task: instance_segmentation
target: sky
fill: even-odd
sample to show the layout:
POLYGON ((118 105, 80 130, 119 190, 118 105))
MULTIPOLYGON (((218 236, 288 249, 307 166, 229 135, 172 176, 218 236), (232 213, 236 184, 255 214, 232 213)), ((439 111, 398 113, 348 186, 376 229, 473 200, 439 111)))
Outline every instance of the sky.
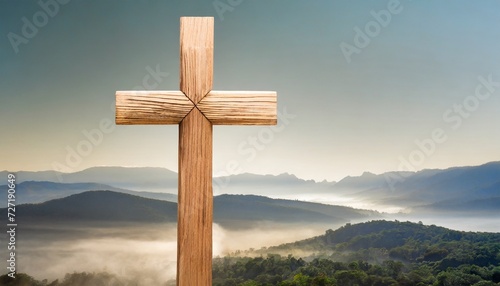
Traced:
POLYGON ((72 172, 95 166, 153 166, 177 170, 178 126, 115 126, 114 121, 115 90, 179 90, 179 17, 184 16, 213 16, 215 21, 214 90, 277 90, 279 121, 277 127, 255 126, 214 126, 214 176, 236 173, 278 174, 287 172, 305 179, 336 181, 348 175, 355 176, 367 171, 378 174, 396 170, 416 170, 480 164, 500 160, 500 24, 499 1, 437 1, 383 0, 361 1, 234 0, 194 1, 66 0, 16 1, 0 0, 0 170, 53 170, 72 172))

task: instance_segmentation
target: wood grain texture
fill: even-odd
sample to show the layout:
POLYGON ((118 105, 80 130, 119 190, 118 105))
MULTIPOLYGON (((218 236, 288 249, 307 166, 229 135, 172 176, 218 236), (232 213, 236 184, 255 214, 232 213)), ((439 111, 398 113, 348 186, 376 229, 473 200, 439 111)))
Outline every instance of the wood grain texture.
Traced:
POLYGON ((116 124, 179 124, 186 115, 193 109, 194 105, 182 92, 178 91, 116 91, 116 124))
POLYGON ((212 285, 212 232, 213 210, 212 175, 212 125, 199 110, 194 108, 181 123, 179 129, 179 162, 178 219, 177 286, 212 285))
POLYGON ((207 118, 213 125, 277 125, 277 96, 276 92, 268 91, 210 91, 196 106, 207 118))
POLYGON ((212 124, 236 125, 273 125, 277 123, 277 96, 275 92, 233 92, 211 91, 213 78, 213 55, 214 21, 213 17, 181 17, 180 24, 180 91, 116 91, 116 124, 179 124, 178 223, 177 268, 177 285, 186 286, 201 286, 212 285, 212 232, 213 210, 212 175, 212 124))
POLYGON ((213 55, 214 21, 213 17, 181 17, 180 22, 180 89, 196 104, 212 89, 213 75, 213 55))

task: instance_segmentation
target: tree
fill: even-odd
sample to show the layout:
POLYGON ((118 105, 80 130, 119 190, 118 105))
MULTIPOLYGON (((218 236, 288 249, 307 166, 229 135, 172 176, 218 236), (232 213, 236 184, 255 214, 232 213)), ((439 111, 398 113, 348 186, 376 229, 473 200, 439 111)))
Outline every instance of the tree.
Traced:
POLYGON ((42 282, 36 280, 32 277, 26 274, 22 273, 16 273, 15 278, 9 277, 7 274, 0 276, 0 285, 7 286, 43 286, 42 282))

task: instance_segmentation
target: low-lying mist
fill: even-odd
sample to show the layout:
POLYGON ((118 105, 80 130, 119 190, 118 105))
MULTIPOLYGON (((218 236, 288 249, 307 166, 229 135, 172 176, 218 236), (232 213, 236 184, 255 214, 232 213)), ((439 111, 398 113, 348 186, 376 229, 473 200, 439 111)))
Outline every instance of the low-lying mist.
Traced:
MULTIPOLYGON (((19 225, 16 237, 17 273, 26 273, 38 280, 47 279, 51 281, 64 278, 65 274, 77 272, 106 272, 126 280, 135 281, 140 285, 163 285, 170 280, 175 279, 176 269, 176 224, 130 224, 128 225, 74 226, 39 226, 19 225)), ((279 224, 271 222, 263 222, 248 228, 228 229, 217 224, 213 225, 213 257, 233 254, 239 250, 244 251, 252 248, 257 250, 263 247, 275 246, 324 234, 327 229, 337 229, 341 224, 333 225, 279 224)), ((412 216, 400 214, 387 215, 385 219, 417 222, 421 221, 427 225, 432 224, 458 230, 498 232, 500 228, 500 220, 496 218, 474 217, 412 216)), ((8 257, 7 247, 1 247, 0 257, 8 257)), ((298 257, 307 256, 307 253, 291 253, 298 257)), ((6 260, 2 258, 1 267, 6 270, 6 260)), ((5 232, 1 236, 1 241, 7 241, 5 232)), ((252 251, 241 254, 259 255, 252 251)))
MULTIPOLYGON (((143 285, 163 285, 167 280, 175 279, 176 269, 176 224, 150 224, 148 225, 132 225, 116 227, 27 227, 18 229, 17 258, 17 273, 26 273, 38 280, 47 279, 51 281, 64 278, 66 273, 83 272, 107 272, 127 280, 136 281, 143 285)), ((327 227, 323 226, 311 226, 284 224, 264 223, 250 229, 227 230, 215 223, 213 229, 213 251, 214 257, 221 256, 241 250, 271 246, 307 238, 318 235, 323 234, 327 227)), ((2 249, 0 253, 1 257, 7 257, 6 250, 2 249)))
POLYGON ((499 215, 487 217, 483 215, 468 215, 464 214, 460 215, 426 214, 428 215, 418 214, 395 214, 387 216, 387 220, 392 220, 396 219, 402 221, 421 222, 426 225, 432 225, 432 224, 459 231, 476 232, 500 232, 500 219, 499 215))

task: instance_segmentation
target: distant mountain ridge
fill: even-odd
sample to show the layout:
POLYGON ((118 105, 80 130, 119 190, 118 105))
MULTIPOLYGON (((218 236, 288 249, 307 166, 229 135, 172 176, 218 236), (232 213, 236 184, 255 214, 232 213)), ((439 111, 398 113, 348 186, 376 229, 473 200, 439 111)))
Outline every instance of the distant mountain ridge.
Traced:
POLYGON ((412 208, 413 212, 417 212, 424 213, 428 215, 454 214, 458 216, 466 214, 469 216, 479 216, 477 217, 489 216, 493 213, 500 214, 500 196, 498 197, 494 197, 473 199, 466 201, 452 200, 446 201, 442 201, 428 205, 420 206, 412 208))
MULTIPOLYGON (((25 181, 16 185, 16 204, 38 203, 66 197, 71 195, 94 190, 107 190, 134 195, 146 198, 156 199, 174 202, 177 202, 177 195, 166 193, 140 192, 115 187, 103 184, 95 183, 60 183, 41 181, 25 181)), ((7 196, 0 196, 0 207, 5 207, 7 202, 7 196)), ((7 193, 7 185, 0 186, 0 193, 7 193)))
MULTIPOLYGON (((94 167, 72 173, 65 173, 54 171, 43 171, 39 172, 23 171, 15 172, 17 184, 28 181, 42 181, 60 183, 95 183, 109 185, 114 187, 140 191, 163 190, 176 190, 177 186, 177 173, 165 168, 145 167, 94 167)), ((8 171, 1 171, 0 176, 7 178, 8 171)))
MULTIPOLYGON (((500 197, 500 162, 491 162, 479 166, 455 167, 442 170, 434 169, 415 172, 389 172, 378 175, 366 172, 359 176, 349 176, 337 182, 317 182, 310 180, 304 180, 290 174, 271 175, 242 174, 213 178, 214 194, 252 194, 278 198, 307 200, 307 196, 315 195, 317 202, 328 196, 333 196, 332 202, 341 202, 343 198, 347 200, 382 208, 389 206, 414 212, 425 211, 437 211, 448 202, 454 202, 457 210, 467 211, 466 204, 473 201, 476 208, 481 208, 481 204, 493 215, 500 215, 488 205, 488 199, 494 199, 500 197)), ((64 183, 94 183, 110 186, 102 189, 116 190, 120 189, 128 191, 159 192, 175 194, 177 190, 177 174, 167 169, 155 168, 95 167, 78 172, 66 174, 53 171, 35 172, 16 172, 18 183, 26 181, 39 181, 58 182, 61 177, 64 183)), ((6 178, 8 172, 2 171, 0 177, 6 178)), ((47 196, 45 200, 55 198, 47 196)), ((6 188, 0 186, 0 191, 6 188)), ((159 198, 151 195, 147 197, 159 198)))
MULTIPOLYGON (((475 201, 476 204, 480 203, 477 199, 483 199, 482 203, 487 203, 487 199, 500 197, 500 162, 491 162, 479 166, 465 167, 455 167, 443 170, 424 170, 417 172, 390 172, 379 175, 365 174, 359 177, 349 177, 342 180, 330 188, 330 192, 336 192, 340 194, 347 194, 351 197, 360 201, 369 201, 376 204, 385 205, 395 205, 407 208, 412 211, 424 210, 423 205, 428 210, 439 211, 440 203, 454 201, 465 205, 469 202, 475 201)), ((462 207, 461 211, 467 211, 466 207, 462 207)), ((484 209, 491 210, 486 204, 484 209)))

